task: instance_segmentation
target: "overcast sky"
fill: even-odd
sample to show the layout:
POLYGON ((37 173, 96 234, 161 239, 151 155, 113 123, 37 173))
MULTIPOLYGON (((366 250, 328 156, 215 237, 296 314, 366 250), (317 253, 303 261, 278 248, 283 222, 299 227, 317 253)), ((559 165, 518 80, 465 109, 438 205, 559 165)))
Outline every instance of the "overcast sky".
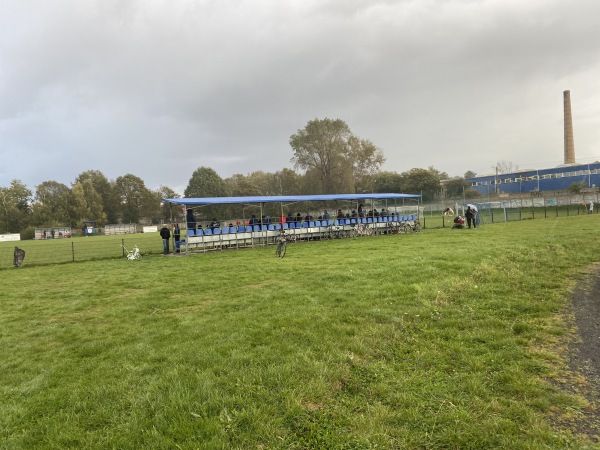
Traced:
POLYGON ((33 190, 41 181, 54 180, 70 185, 83 170, 101 170, 110 180, 129 172, 143 179, 151 190, 165 184, 182 194, 193 171, 202 165, 213 168, 223 177, 260 170, 272 172, 291 166, 290 136, 314 118, 344 119, 354 134, 379 146, 387 159, 383 169, 397 172, 432 166, 453 176, 472 170, 480 174, 493 172, 497 161, 510 161, 521 169, 551 167, 563 163, 563 90, 571 90, 576 160, 584 163, 600 160, 600 0, 185 0, 0 0, 0 186, 8 186, 12 179, 20 179, 33 190))

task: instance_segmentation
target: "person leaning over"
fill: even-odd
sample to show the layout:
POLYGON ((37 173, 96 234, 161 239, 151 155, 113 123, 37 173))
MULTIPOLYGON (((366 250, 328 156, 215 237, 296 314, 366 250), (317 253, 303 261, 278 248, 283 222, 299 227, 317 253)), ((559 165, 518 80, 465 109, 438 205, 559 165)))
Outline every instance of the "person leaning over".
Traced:
POLYGON ((165 255, 169 254, 169 240, 171 236, 170 230, 169 229, 166 224, 164 224, 160 231, 160 235, 163 241, 163 254, 165 255))

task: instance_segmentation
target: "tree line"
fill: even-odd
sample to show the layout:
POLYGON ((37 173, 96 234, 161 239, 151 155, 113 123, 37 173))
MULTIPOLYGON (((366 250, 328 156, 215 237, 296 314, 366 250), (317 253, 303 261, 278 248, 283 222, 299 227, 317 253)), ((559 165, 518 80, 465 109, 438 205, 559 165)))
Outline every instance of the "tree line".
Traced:
MULTIPOLYGON (((184 197, 217 197, 271 195, 298 195, 348 193, 422 193, 424 201, 432 200, 440 192, 442 180, 447 180, 444 184, 445 196, 450 197, 462 196, 467 186, 463 177, 449 178, 447 174, 432 167, 426 169, 414 168, 402 173, 380 170, 386 159, 382 151, 370 141, 354 135, 343 120, 313 119, 290 137, 293 169, 285 168, 275 172, 256 171, 245 175, 239 173, 223 179, 213 168, 200 167, 193 172, 184 193, 184 197)), ((0 233, 14 233, 28 231, 32 236, 34 227, 68 226, 79 230, 85 221, 95 221, 97 226, 120 223, 135 223, 154 224, 180 217, 181 211, 174 211, 162 202, 162 198, 178 198, 180 194, 165 185, 153 190, 146 187, 144 181, 136 175, 126 174, 110 181, 100 170, 88 170, 78 175, 70 186, 52 180, 44 181, 32 190, 15 178, 7 187, 0 186, 0 233)), ((242 205, 221 205, 201 209, 199 220, 208 220, 212 218, 243 217, 249 214, 242 205)))

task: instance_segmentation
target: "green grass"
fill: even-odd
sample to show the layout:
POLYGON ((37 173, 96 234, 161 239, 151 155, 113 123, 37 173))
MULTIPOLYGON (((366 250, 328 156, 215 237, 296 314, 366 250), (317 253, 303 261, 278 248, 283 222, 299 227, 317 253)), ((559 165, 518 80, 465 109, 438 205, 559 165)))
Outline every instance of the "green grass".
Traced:
POLYGON ((599 256, 597 215, 488 225, 476 230, 429 229, 421 233, 289 245, 285 259, 275 258, 273 247, 174 257, 148 256, 133 262, 122 259, 0 270, 3 293, 0 303, 0 448, 232 448, 339 449, 396 448, 580 448, 593 445, 584 437, 558 424, 576 418, 587 405, 582 398, 560 391, 552 380, 565 376, 564 353, 569 337, 565 311, 571 286, 599 256))
POLYGON ((118 258, 124 254, 122 245, 131 250, 134 245, 138 245, 143 255, 155 254, 162 254, 162 241, 158 233, 142 233, 131 235, 78 237, 58 239, 12 241, 0 243, 0 269, 12 268, 13 264, 13 254, 15 245, 26 251, 24 266, 77 262, 103 259, 118 258))

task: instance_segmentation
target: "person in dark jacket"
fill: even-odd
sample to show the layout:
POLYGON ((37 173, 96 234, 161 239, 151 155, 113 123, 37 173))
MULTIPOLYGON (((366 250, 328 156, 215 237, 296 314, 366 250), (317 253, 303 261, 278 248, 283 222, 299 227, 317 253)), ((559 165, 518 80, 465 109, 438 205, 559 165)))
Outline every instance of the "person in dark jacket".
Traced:
POLYGON ((188 230, 192 230, 196 229, 196 220, 192 209, 187 209, 186 213, 186 217, 187 225, 188 230))
POLYGON ((171 236, 171 233, 169 229, 166 224, 164 224, 160 231, 160 235, 163 241, 163 254, 165 255, 169 254, 169 240, 171 236))
POLYGON ((468 227, 469 228, 471 228, 471 223, 473 226, 473 228, 476 228, 476 220, 475 222, 476 211, 471 208, 471 206, 468 206, 465 215, 468 227))
POLYGON ((174 252, 179 253, 180 249, 180 241, 181 233, 180 228, 178 223, 175 223, 173 227, 174 248, 174 252))

